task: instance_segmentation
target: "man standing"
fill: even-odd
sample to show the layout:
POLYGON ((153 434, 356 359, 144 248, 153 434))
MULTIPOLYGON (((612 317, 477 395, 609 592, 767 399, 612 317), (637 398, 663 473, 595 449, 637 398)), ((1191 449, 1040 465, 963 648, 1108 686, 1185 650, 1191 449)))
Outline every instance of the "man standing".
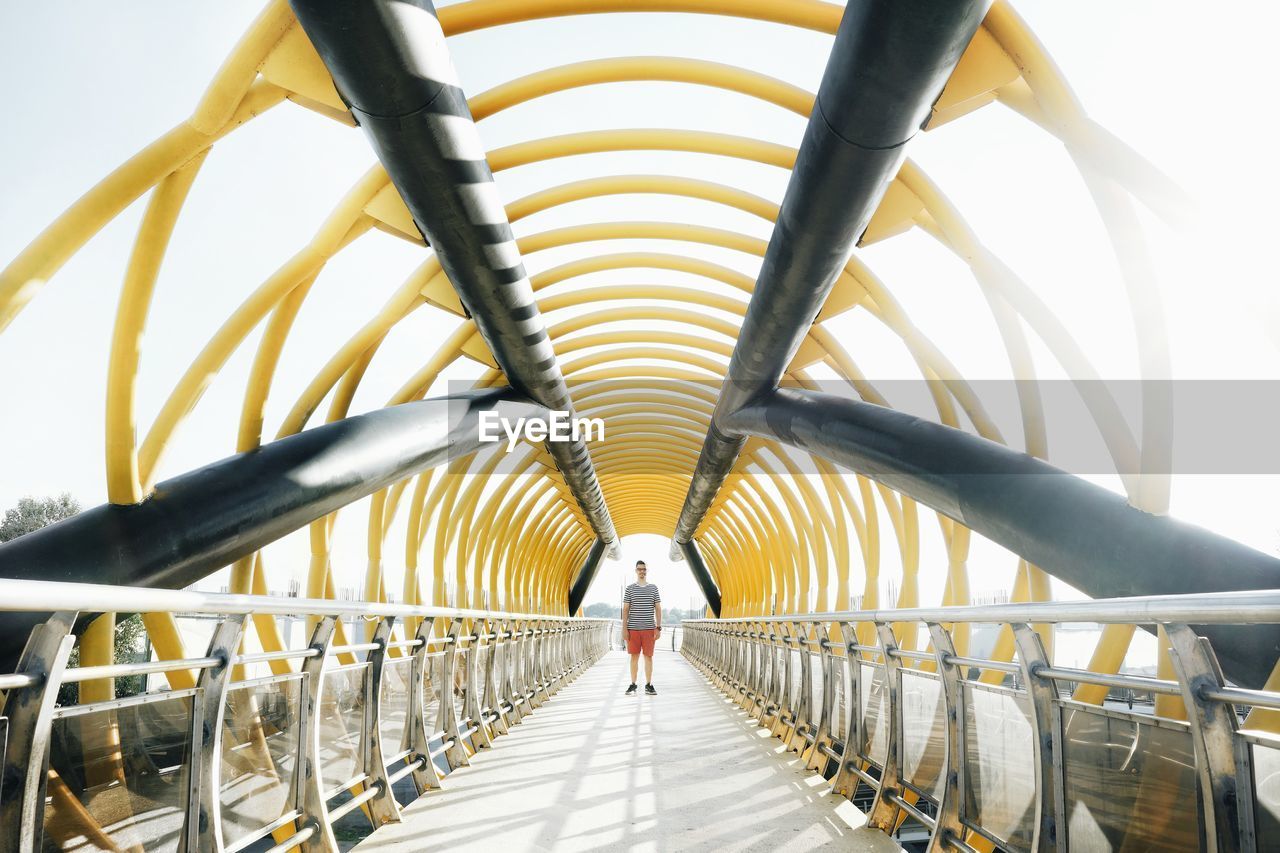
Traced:
POLYGON ((661 632, 661 609, 659 593, 656 586, 647 582, 647 565, 642 561, 636 561, 637 582, 628 586, 624 591, 622 617, 624 638, 630 658, 631 682, 625 693, 632 696, 637 690, 638 663, 640 654, 644 654, 646 679, 645 694, 657 695, 652 683, 653 657, 655 644, 661 632))

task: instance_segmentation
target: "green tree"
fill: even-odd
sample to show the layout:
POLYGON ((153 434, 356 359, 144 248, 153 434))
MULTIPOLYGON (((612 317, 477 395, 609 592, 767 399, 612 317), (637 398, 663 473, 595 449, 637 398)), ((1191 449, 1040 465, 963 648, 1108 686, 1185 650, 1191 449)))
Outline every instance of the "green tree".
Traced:
POLYGON ((3 520, 0 524, 0 543, 6 542, 54 523, 76 515, 80 512, 81 506, 70 494, 65 492, 56 497, 34 498, 29 496, 20 499, 16 507, 7 510, 3 520))
MULTIPOLYGON (((36 498, 27 496, 21 499, 15 507, 7 510, 0 525, 0 544, 78 514, 82 507, 70 494, 65 492, 55 497, 36 498)), ((113 644, 115 660, 119 662, 134 662, 146 659, 145 629, 139 614, 133 614, 117 620, 113 644)), ((127 696, 142 692, 145 686, 145 676, 130 676, 116 680, 117 696, 127 696)), ((59 704, 75 704, 78 700, 78 684, 63 684, 59 691, 59 704)), ((68 666, 77 666, 79 661, 79 648, 72 651, 68 666)))

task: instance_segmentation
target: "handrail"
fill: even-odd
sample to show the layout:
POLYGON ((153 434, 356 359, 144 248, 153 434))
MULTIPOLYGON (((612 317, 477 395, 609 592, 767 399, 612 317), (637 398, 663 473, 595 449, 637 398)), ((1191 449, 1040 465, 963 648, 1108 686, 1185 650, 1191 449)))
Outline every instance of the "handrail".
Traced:
POLYGON ((601 621, 583 617, 371 602, 203 592, 192 590, 174 590, 46 581, 0 579, 0 612, 39 612, 65 610, 88 612, 154 612, 238 615, 260 614, 379 618, 391 617, 485 619, 498 619, 527 621, 588 622, 601 621))
POLYGON ((820 612, 816 613, 739 616, 716 619, 685 619, 684 624, 716 624, 772 622, 829 623, 845 622, 1046 623, 1150 624, 1161 623, 1220 624, 1280 624, 1280 589, 1084 600, 1076 602, 1041 602, 1010 604, 820 612))

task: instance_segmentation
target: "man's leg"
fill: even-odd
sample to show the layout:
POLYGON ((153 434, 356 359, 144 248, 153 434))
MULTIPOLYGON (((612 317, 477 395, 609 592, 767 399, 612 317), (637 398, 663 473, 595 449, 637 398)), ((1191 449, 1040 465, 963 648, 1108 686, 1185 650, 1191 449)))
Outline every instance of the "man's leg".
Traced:
POLYGON ((630 655, 630 669, 631 683, 633 684, 637 682, 638 665, 640 654, 641 653, 637 652, 630 655))
POLYGON ((652 651, 644 657, 646 684, 652 684, 653 664, 653 660, 652 651))

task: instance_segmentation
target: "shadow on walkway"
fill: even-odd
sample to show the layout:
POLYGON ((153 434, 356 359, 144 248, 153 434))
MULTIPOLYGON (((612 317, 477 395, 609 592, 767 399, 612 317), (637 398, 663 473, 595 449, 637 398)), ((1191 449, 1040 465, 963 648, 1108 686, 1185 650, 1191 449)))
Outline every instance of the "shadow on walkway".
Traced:
POLYGON ((678 654, 660 650, 654 664, 658 696, 623 696, 628 679, 626 654, 613 651, 504 737, 444 781, 443 790, 426 795, 404 810, 402 823, 381 828, 356 848, 360 852, 433 850, 573 851, 588 850, 685 851, 812 850, 895 851, 898 845, 877 831, 851 828, 848 816, 861 817, 846 800, 826 795, 827 786, 727 700, 678 654))

